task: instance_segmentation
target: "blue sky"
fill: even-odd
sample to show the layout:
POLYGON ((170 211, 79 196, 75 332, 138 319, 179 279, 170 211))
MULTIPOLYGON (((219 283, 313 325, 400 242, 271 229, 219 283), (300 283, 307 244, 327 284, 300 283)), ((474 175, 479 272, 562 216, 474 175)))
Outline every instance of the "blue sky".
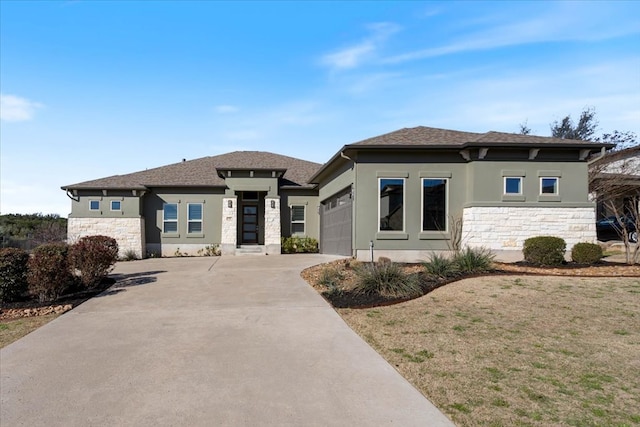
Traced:
POLYGON ((60 186, 236 150, 270 151, 323 163, 343 145, 405 127, 420 125, 478 132, 494 131, 515 132, 525 120, 537 135, 550 135, 549 123, 570 114, 576 119, 585 107, 595 107, 601 131, 640 131, 640 2, 295 2, 0 1, 0 191, 0 213, 56 213, 67 216, 71 206, 60 186))

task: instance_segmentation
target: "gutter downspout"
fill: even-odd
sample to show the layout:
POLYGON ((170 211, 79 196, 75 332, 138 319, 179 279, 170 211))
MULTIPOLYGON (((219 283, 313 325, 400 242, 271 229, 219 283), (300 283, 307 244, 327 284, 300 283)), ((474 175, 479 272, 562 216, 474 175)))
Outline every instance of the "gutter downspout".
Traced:
POLYGON ((601 150, 601 152, 599 156, 589 161, 587 161, 587 165, 589 166, 599 160, 603 158, 606 154, 606 147, 602 147, 601 150))

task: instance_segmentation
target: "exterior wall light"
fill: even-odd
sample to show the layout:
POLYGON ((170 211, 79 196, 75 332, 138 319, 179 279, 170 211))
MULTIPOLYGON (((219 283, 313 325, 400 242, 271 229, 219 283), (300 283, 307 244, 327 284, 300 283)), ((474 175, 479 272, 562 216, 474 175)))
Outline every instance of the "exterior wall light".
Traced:
POLYGON ((271 200, 271 208, 274 209, 275 209, 275 200, 271 200))
POLYGON ((228 200, 228 208, 233 208, 233 202, 232 200, 228 200))

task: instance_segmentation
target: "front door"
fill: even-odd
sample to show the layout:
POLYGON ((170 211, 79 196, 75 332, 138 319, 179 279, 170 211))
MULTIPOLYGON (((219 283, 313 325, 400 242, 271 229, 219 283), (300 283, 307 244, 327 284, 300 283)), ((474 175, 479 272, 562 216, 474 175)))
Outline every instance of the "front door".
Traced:
POLYGON ((258 208, 257 204, 244 204, 242 214, 242 244, 258 244, 258 208))

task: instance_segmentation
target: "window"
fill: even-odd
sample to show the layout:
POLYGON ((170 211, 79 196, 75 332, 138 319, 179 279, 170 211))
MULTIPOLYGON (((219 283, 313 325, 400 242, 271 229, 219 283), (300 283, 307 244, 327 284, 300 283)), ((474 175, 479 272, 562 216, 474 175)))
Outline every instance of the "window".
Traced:
POLYGON ((121 209, 121 202, 119 201, 113 200, 112 202, 111 200, 110 207, 111 211, 120 211, 121 209))
POLYGON ((404 178, 379 178, 379 231, 404 231, 404 178))
POLYGON ((297 205, 295 206, 291 206, 291 234, 294 235, 294 234, 303 235, 305 234, 305 205, 297 205))
POLYGON ((439 179, 425 178, 422 181, 423 198, 422 225, 422 231, 447 231, 447 179, 437 178, 439 179))
POLYGON ((178 211, 177 204, 173 203, 167 203, 163 205, 163 233, 178 233, 178 211))
POLYGON ((504 194, 509 195, 518 195, 522 194, 522 177, 504 177, 504 194))
POLYGON ((100 201, 98 200, 90 200, 90 209, 91 211, 95 211, 100 210, 100 201))
POLYGON ((540 180, 541 183, 540 192, 541 195, 558 195, 558 178, 554 177, 552 178, 546 177, 542 177, 540 180))
POLYGON ((203 210, 203 204, 199 203, 195 203, 191 204, 188 204, 188 227, 187 231, 189 234, 198 233, 202 233, 203 227, 202 228, 203 210))

